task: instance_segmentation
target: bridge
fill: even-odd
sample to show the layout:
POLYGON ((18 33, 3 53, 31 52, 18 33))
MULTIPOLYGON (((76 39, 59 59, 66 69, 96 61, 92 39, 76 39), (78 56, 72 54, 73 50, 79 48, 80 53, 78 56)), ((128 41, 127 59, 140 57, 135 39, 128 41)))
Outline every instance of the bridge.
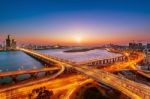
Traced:
POLYGON ((80 62, 80 65, 85 65, 92 66, 105 65, 111 64, 119 61, 123 61, 127 60, 127 57, 123 55, 115 57, 104 58, 100 58, 96 59, 83 62, 80 62))
POLYGON ((66 69, 71 70, 75 70, 84 75, 95 80, 96 81, 100 83, 102 83, 106 85, 111 87, 120 91, 131 98, 132 99, 150 99, 150 87, 147 86, 142 84, 137 83, 121 77, 115 75, 107 72, 105 71, 99 70, 92 68, 87 67, 89 66, 83 65, 83 66, 70 61, 63 60, 49 55, 44 54, 31 50, 20 48, 20 50, 26 53, 39 59, 51 62, 51 61, 56 63, 63 64, 63 67, 64 65, 66 69))
POLYGON ((20 75, 26 74, 30 74, 31 77, 35 77, 38 73, 45 72, 46 75, 50 74, 52 71, 57 71, 61 69, 57 67, 52 67, 50 68, 43 68, 39 69, 25 70, 12 71, 6 72, 0 72, 0 79, 4 78, 5 77, 11 77, 13 81, 17 81, 17 76, 20 75))
MULTIPOLYGON (((36 80, 33 80, 27 83, 20 84, 16 84, 12 86, 6 88, 2 88, 2 90, 0 87, 0 93, 3 93, 1 94, 0 95, 0 97, 6 97, 6 99, 10 98, 12 96, 8 96, 7 92, 10 92, 11 90, 21 88, 27 86, 31 86, 39 83, 46 82, 57 77, 63 73, 65 69, 65 67, 61 64, 59 64, 61 68, 59 71, 54 74, 51 75, 45 78, 36 80)), ((11 95, 13 95, 12 93, 11 95)))

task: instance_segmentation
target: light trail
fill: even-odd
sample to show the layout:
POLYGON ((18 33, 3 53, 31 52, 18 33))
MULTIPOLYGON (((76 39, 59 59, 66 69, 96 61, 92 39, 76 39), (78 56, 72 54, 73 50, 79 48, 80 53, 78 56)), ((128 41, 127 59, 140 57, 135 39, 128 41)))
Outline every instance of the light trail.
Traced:
POLYGON ((88 83, 92 83, 95 82, 91 79, 88 79, 82 82, 78 82, 78 86, 73 88, 70 90, 69 90, 67 94, 63 99, 76 99, 74 97, 75 93, 79 90, 81 86, 83 86, 88 83))
POLYGON ((18 97, 23 98, 28 97, 28 96, 32 91, 34 89, 41 87, 45 87, 49 90, 52 90, 54 94, 52 97, 53 97, 53 99, 61 94, 65 94, 67 91, 68 90, 73 88, 79 85, 78 84, 78 83, 83 81, 87 79, 87 78, 81 75, 73 74, 69 74, 71 75, 64 75, 61 77, 59 77, 49 81, 37 84, 30 86, 26 86, 8 91, 1 93, 0 94, 1 99, 6 99, 15 97, 20 98, 18 97))
POLYGON ((111 72, 123 70, 125 69, 136 70, 138 69, 138 65, 137 64, 141 62, 144 58, 144 54, 141 52, 135 52, 136 56, 137 54, 136 58, 133 59, 132 54, 131 52, 131 56, 129 52, 123 52, 129 55, 128 58, 128 60, 126 61, 121 62, 117 62, 109 66, 107 66, 102 69, 103 70, 111 72))

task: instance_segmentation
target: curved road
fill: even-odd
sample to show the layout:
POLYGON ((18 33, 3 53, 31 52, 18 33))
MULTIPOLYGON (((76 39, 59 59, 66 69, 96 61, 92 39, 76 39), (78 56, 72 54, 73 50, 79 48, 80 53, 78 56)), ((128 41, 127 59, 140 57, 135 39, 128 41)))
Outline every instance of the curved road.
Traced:
POLYGON ((9 76, 13 76, 25 74, 29 74, 43 72, 57 70, 59 70, 59 68, 55 67, 52 68, 42 68, 38 69, 24 70, 13 71, 5 72, 0 72, 0 78, 3 77, 9 76))
POLYGON ((59 65, 61 66, 61 70, 55 74, 49 77, 44 78, 39 80, 37 80, 30 82, 22 84, 17 84, 11 87, 7 87, 7 88, 0 89, 0 93, 3 92, 8 92, 6 91, 10 90, 22 87, 32 85, 43 82, 47 81, 51 79, 55 78, 60 75, 64 72, 65 68, 63 65, 59 65))
POLYGON ((62 99, 75 99, 74 96, 75 94, 80 88, 88 83, 92 83, 94 81, 90 79, 88 79, 82 82, 78 83, 78 86, 68 91, 67 95, 62 99))

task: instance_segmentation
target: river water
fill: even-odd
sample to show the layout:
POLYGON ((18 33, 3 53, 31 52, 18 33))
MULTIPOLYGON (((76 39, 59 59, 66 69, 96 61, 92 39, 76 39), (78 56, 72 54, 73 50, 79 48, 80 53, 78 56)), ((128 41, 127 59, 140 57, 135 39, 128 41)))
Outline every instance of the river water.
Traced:
POLYGON ((106 50, 98 49, 82 52, 63 52, 69 49, 54 49, 52 50, 39 50, 39 52, 45 53, 53 56, 68 60, 75 62, 83 62, 95 59, 111 58, 112 57, 123 56, 120 54, 109 52, 106 50))
MULTIPOLYGON (((22 70, 31 69, 42 68, 43 66, 42 64, 35 59, 31 57, 23 52, 19 51, 6 51, 4 52, 0 52, 0 72, 11 71, 22 70)), ((6 82, 10 82, 11 80, 11 78, 10 77, 6 77, 2 79, 0 79, 0 83, 6 82)), ((22 75, 18 76, 18 79, 24 79, 30 75, 25 74, 27 75, 22 75)))

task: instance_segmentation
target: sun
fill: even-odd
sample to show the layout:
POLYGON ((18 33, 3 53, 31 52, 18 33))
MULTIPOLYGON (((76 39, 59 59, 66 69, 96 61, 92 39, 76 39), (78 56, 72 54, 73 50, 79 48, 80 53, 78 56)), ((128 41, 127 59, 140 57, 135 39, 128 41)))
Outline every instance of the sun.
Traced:
POLYGON ((81 37, 76 37, 75 40, 77 43, 81 43, 82 39, 81 37))

